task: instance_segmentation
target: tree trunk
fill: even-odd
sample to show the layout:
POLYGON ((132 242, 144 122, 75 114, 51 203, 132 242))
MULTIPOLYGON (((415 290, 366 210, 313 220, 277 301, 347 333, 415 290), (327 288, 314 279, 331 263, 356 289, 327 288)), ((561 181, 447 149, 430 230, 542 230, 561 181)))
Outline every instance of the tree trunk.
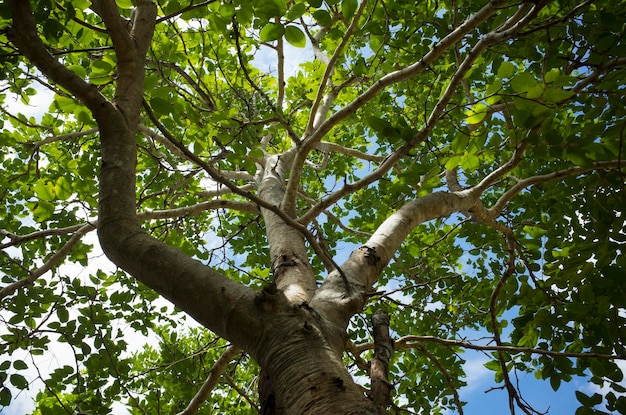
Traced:
POLYGON ((286 415, 329 414, 335 415, 364 414, 378 414, 376 407, 372 401, 365 396, 360 387, 356 385, 342 362, 341 356, 328 338, 332 339, 334 335, 327 332, 323 318, 310 308, 304 306, 295 308, 274 318, 271 325, 259 342, 259 346, 262 351, 257 359, 263 370, 264 377, 260 392, 265 395, 266 404, 275 404, 274 408, 266 407, 266 414, 286 415))

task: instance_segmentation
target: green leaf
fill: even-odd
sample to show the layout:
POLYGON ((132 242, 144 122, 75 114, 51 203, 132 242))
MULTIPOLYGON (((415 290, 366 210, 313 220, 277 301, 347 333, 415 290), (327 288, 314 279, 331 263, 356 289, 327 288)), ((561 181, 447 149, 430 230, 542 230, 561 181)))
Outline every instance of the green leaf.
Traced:
POLYGON ((283 25, 276 23, 269 23, 264 26, 259 35, 261 42, 268 42, 276 40, 283 36, 285 29, 283 25))
POLYGON ((263 150, 262 150, 259 148, 254 148, 256 149, 252 149, 249 153, 248 156, 254 159, 262 159, 264 155, 263 150))
POLYGON ((54 99, 53 103, 59 111, 70 113, 73 113, 77 104, 75 100, 74 99, 63 96, 55 96, 54 99))
POLYGON ((87 74, 84 66, 80 65, 72 65, 68 66, 68 70, 69 69, 81 78, 83 79, 86 78, 87 74))
POLYGON ((486 103, 490 105, 495 103, 499 101, 502 97, 498 94, 502 89, 503 82, 499 79, 497 79, 489 85, 485 92, 485 97, 486 103))
POLYGON ((115 0, 118 7, 119 7, 123 9, 130 9, 134 7, 132 0, 115 0))
POLYGON ((314 18, 320 25, 324 27, 331 23, 332 19, 331 15, 326 10, 322 9, 316 11, 312 14, 314 18))
POLYGON ((17 370, 24 370, 28 368, 28 365, 22 360, 15 360, 13 363, 13 367, 17 370))
POLYGON ((514 91, 520 93, 525 93, 525 97, 531 99, 537 98, 543 94, 543 87, 530 73, 526 72, 522 72, 515 75, 511 81, 511 85, 514 91))
POLYGON ((358 1, 356 0, 342 0, 341 3, 341 7, 342 13, 347 20, 351 20, 355 13, 357 9, 358 5, 358 1))
POLYGON ((72 191, 71 186, 65 177, 62 176, 58 178, 54 187, 54 192, 56 193, 56 197, 61 200, 66 200, 72 195, 72 191))
POLYGON ((11 391, 6 387, 0 387, 0 406, 8 407, 10 403, 12 398, 12 396, 11 391))
POLYGON ((150 105, 156 114, 161 115, 167 115, 171 113, 173 109, 172 103, 168 99, 160 97, 154 97, 150 99, 150 105))
POLYGON ((232 4, 224 3, 222 4, 221 4, 218 10, 221 17, 227 20, 230 20, 235 15, 236 11, 235 7, 232 4))
POLYGON ((55 186, 49 181, 45 179, 39 179, 35 184, 33 189, 38 199, 45 201, 51 201, 55 199, 55 186))
POLYGON ((554 68, 550 70, 544 75, 544 81, 547 83, 551 83, 558 79, 561 73, 560 69, 556 68, 554 68))
POLYGON ((470 109, 466 111, 466 122, 471 125, 472 124, 477 124, 483 121, 486 117, 488 108, 485 104, 479 102, 473 105, 470 109))
POLYGON ((296 47, 303 48, 306 46, 306 38, 304 32, 299 28, 295 26, 290 25, 285 28, 285 39, 292 45, 296 47))
POLYGON ((76 116, 77 120, 82 123, 85 124, 91 124, 93 121, 93 119, 90 112, 85 108, 81 106, 77 107, 76 116))
POLYGON ((501 366, 499 361, 495 360, 491 360, 483 364, 484 367, 492 371, 501 371, 501 366))
POLYGON ((497 73, 498 78, 502 79, 503 78, 508 78, 512 77, 516 70, 517 69, 515 65, 510 62, 506 61, 505 61, 500 64, 497 73))
POLYGON ((55 209, 55 205, 49 202, 41 200, 41 201, 34 203, 27 203, 27 205, 32 212, 34 219, 38 222, 43 222, 51 218, 54 214, 55 209))
POLYGON ((43 25, 42 31, 45 37, 51 40, 58 41, 66 29, 64 25, 61 24, 58 20, 54 19, 47 19, 43 25))
POLYGON ((113 69, 113 65, 105 60, 103 59, 95 59, 90 62, 91 74, 92 76, 97 75, 103 75, 111 73, 113 69))
POLYGON ((284 16, 287 11, 287 2, 280 0, 259 0, 256 5, 255 8, 256 15, 265 21, 269 21, 270 18, 284 16))
POLYGON ((10 377, 10 383, 17 388, 21 390, 23 390, 28 388, 28 382, 25 377, 19 374, 12 374, 10 377))
POLYGON ((300 18, 306 11, 306 4, 304 3, 296 3, 291 6, 291 7, 288 12, 287 11, 286 18, 290 21, 292 21, 300 18))
POLYGON ((57 310, 57 318, 58 316, 60 322, 63 323, 67 322, 69 319, 69 311, 64 307, 59 307, 57 310))

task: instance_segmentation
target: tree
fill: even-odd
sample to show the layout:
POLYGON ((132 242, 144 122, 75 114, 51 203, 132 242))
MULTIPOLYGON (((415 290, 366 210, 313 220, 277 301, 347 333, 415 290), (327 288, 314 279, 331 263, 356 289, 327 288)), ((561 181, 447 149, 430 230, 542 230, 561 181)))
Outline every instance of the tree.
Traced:
POLYGON ((622 371, 614 361, 626 358, 626 307, 624 246, 624 103, 626 6, 623 1, 479 1, 231 0, 9 0, 0 6, 3 85, 2 178, 2 290, 3 321, 0 404, 9 405, 13 388, 26 389, 28 363, 16 353, 42 354, 54 343, 66 344, 75 363, 38 376, 47 383, 39 400, 41 413, 109 413, 111 401, 122 402, 135 412, 197 411, 202 401, 189 401, 206 378, 201 398, 210 392, 232 359, 253 359, 262 371, 243 371, 248 388, 238 388, 232 369, 224 376, 235 389, 220 389, 219 399, 239 391, 264 414, 376 414, 404 410, 423 413, 463 410, 463 349, 488 352, 497 383, 508 392, 510 412, 539 413, 518 393, 516 372, 534 372, 555 390, 578 374, 605 388, 605 395, 576 392, 583 415, 601 409, 626 413, 622 371), (93 246, 84 238, 96 229, 100 246, 118 269, 78 277, 61 264, 89 265, 93 246), (195 382, 178 384, 154 378, 174 366, 146 373, 141 361, 177 362, 176 358, 195 351, 185 363, 195 382), (12 112, 7 105, 11 96, 37 104, 42 87, 55 95, 41 120, 12 112), (130 330, 161 335, 162 351, 148 348, 133 358, 125 354, 130 330), (175 328, 180 310, 211 331, 178 338, 175 328), (307 57, 291 75, 287 67, 296 47, 307 57), (156 299, 159 295, 176 306, 175 314, 156 299), (468 332, 481 333, 482 341, 464 339, 468 332), (258 398, 248 392, 258 382, 258 398))

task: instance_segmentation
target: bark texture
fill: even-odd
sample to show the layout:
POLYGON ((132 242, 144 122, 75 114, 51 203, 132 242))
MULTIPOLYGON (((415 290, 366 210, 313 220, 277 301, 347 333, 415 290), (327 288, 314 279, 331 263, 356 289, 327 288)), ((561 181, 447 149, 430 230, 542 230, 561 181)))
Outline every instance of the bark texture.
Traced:
POLYGON ((379 309, 372 317, 372 321, 374 344, 374 355, 370 363, 370 370, 371 387, 370 396, 377 406, 382 414, 391 403, 391 386, 388 379, 388 372, 389 364, 393 351, 393 341, 389 334, 389 327, 390 321, 387 313, 379 309))

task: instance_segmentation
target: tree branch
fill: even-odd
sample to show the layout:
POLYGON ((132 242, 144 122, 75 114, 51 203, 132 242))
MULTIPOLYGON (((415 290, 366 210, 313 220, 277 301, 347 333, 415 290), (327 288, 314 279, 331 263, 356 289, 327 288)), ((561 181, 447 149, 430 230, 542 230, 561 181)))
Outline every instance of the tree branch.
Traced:
POLYGON ((77 229, 70 239, 58 250, 41 266, 34 271, 26 278, 19 280, 4 287, 0 291, 0 300, 12 294, 19 289, 26 286, 34 283, 37 279, 62 261, 71 250, 82 238, 88 232, 95 229, 95 224, 88 223, 77 229))
POLYGON ((20 0, 8 0, 12 11, 12 25, 6 33, 9 39, 25 57, 29 59, 47 78, 66 89, 84 103, 88 108, 93 109, 105 104, 107 100, 94 85, 89 84, 54 58, 49 52, 37 33, 36 23, 30 5, 30 1, 20 0))
POLYGON ((128 30, 128 22, 120 16, 115 0, 93 0, 93 9, 102 19, 106 27, 107 32, 111 39, 115 53, 118 59, 119 64, 123 66, 135 59, 135 44, 134 44, 128 30))
POLYGON ((374 355, 370 363, 369 370, 371 385, 370 397, 379 408, 380 414, 384 412, 391 402, 391 392, 392 388, 388 379, 388 374, 389 364, 393 351, 393 341, 389 334, 389 315, 381 309, 378 309, 371 318, 375 348, 374 349, 374 355))
MULTIPOLYGON (((424 127, 405 144, 388 156, 376 170, 351 184, 347 184, 338 191, 325 198, 317 205, 313 207, 300 218, 301 223, 307 223, 319 214, 323 210, 343 197, 372 183, 377 180, 393 167, 398 160, 417 145, 426 139, 444 113, 445 108, 451 99, 454 92, 473 63, 487 47, 512 37, 524 27, 538 12, 541 6, 534 6, 527 14, 528 6, 522 5, 519 10, 500 27, 481 38, 468 54, 451 79, 446 89, 431 112, 424 127), (519 17, 525 13, 524 18, 519 17)), ((501 2, 491 2, 473 17, 469 19, 447 36, 437 45, 420 61, 403 70, 397 71, 383 77, 358 98, 332 116, 304 141, 304 147, 319 134, 325 134, 327 125, 329 130, 334 125, 330 122, 334 119, 338 121, 349 114, 342 114, 345 109, 354 106, 353 112, 372 98, 385 87, 393 83, 398 82, 419 73, 442 54, 441 48, 449 48, 461 37, 495 13, 501 2)), ((294 171, 292 167, 292 174, 288 186, 293 186, 292 180, 299 180, 300 170, 294 171)), ((303 150, 300 150, 293 163, 296 168, 301 164, 296 162, 303 150)))
MULTIPOLYGON (((319 84, 315 99, 311 107, 308 121, 306 129, 306 134, 310 134, 316 126, 314 122, 317 120, 321 121, 325 118, 322 113, 318 115, 318 108, 324 96, 324 91, 330 85, 327 85, 333 73, 334 73, 335 65, 341 53, 349 41, 367 4, 367 0, 363 0, 358 9, 353 17, 351 22, 343 36, 342 40, 333 53, 332 57, 327 61, 326 69, 319 84)), ((327 111, 329 107, 325 106, 323 111, 327 111)))
MULTIPOLYGON (((503 164, 499 167, 490 173, 479 183, 473 187, 477 192, 482 193, 497 180, 502 177, 506 174, 511 171, 518 165, 521 160, 525 150, 528 148, 529 144, 528 142, 523 142, 517 146, 510 160, 503 164)), ((529 135, 531 132, 529 130, 529 135)))
MULTIPOLYGON (((362 107, 389 86, 415 76, 423 71, 441 56, 444 52, 494 14, 505 4, 506 0, 493 0, 486 5, 473 16, 469 18, 439 42, 425 55, 417 62, 405 68, 389 73, 378 80, 363 93, 323 122, 303 139, 302 147, 294 159, 291 170, 291 175, 285 195, 294 195, 300 181, 301 169, 308 154, 309 148, 313 147, 326 134, 337 124, 362 107)), ((307 223, 322 210, 338 200, 342 195, 366 186, 379 178, 395 164, 399 158, 425 139, 441 116, 443 109, 450 99, 451 91, 446 96, 441 98, 432 112, 425 127, 408 143, 395 152, 386 159, 377 171, 356 182, 349 188, 343 188, 337 193, 331 195, 303 216, 304 223, 307 223)), ((466 67, 473 62, 466 59, 468 63, 464 66, 463 71, 459 68, 456 73, 448 88, 452 91, 470 67, 466 67)))
MULTIPOLYGON (((530 354, 543 355, 553 357, 561 357, 587 359, 620 360, 626 360, 626 355, 612 355, 593 353, 587 353, 581 352, 577 353, 571 352, 562 352, 550 350, 504 345, 480 345, 469 342, 465 340, 457 340, 447 339, 431 336, 426 336, 408 335, 395 340, 394 345, 395 349, 406 349, 416 347, 421 343, 435 343, 447 346, 489 352, 495 352, 499 351, 512 354, 530 354)), ((367 350, 372 350, 376 346, 371 342, 354 345, 351 349, 353 352, 359 354, 367 350)))
POLYGON ((210 370, 208 377, 184 410, 178 413, 177 415, 192 415, 198 412, 200 408, 216 385, 220 377, 230 362, 241 350, 237 346, 231 345, 224 352, 215 362, 210 370))
POLYGON ((377 81, 368 89, 343 108, 334 114, 321 125, 311 134, 307 136, 306 143, 319 141, 319 138, 328 132, 337 123, 356 111, 372 99, 380 92, 387 87, 415 76, 428 67, 442 55, 447 50, 486 20, 497 12, 506 2, 506 0, 498 0, 496 1, 491 1, 480 10, 473 16, 469 18, 441 40, 426 54, 417 62, 405 68, 394 71, 384 76, 377 81))
MULTIPOLYGON (((31 240, 43 237, 73 233, 72 237, 40 267, 30 273, 28 277, 3 287, 0 291, 0 300, 12 294, 19 289, 32 284, 40 277, 55 266, 59 264, 84 235, 96 229, 99 221, 95 220, 88 223, 61 228, 38 231, 25 235, 15 235, 0 229, 0 234, 9 237, 11 241, 0 245, 1 249, 27 242, 31 240)), ((249 203, 226 200, 211 200, 190 206, 164 210, 158 210, 139 213, 137 219, 144 220, 167 219, 193 215, 208 210, 226 208, 251 213, 257 213, 258 211, 255 205, 249 203)))
POLYGON ((325 152, 330 151, 349 156, 372 162, 382 162, 385 158, 384 156, 374 155, 368 154, 352 148, 347 147, 334 143, 322 141, 316 144, 315 148, 325 152))
POLYGON ((77 138, 83 137, 88 135, 97 133, 99 128, 91 128, 91 129, 64 134, 57 135, 53 135, 45 139, 32 143, 36 150, 37 149, 43 146, 57 141, 70 140, 77 138))
POLYGON ((192 161, 207 172, 213 180, 227 187, 234 193, 244 197, 255 203, 260 207, 268 210, 275 214, 288 225, 300 232, 309 243, 311 247, 328 268, 340 269, 336 263, 320 245, 317 240, 306 227, 286 214, 278 205, 262 199, 251 192, 240 188, 222 176, 220 172, 193 153, 168 132, 155 116, 148 104, 144 102, 144 106, 151 120, 166 138, 184 154, 186 158, 192 161))
POLYGON ((580 174, 593 170, 608 169, 620 169, 624 167, 623 162, 619 160, 596 162, 590 167, 575 167, 557 171, 543 175, 534 176, 521 180, 504 193, 492 207, 488 209, 489 215, 494 218, 500 215, 505 206, 509 202, 519 193, 527 187, 573 175, 580 174))

